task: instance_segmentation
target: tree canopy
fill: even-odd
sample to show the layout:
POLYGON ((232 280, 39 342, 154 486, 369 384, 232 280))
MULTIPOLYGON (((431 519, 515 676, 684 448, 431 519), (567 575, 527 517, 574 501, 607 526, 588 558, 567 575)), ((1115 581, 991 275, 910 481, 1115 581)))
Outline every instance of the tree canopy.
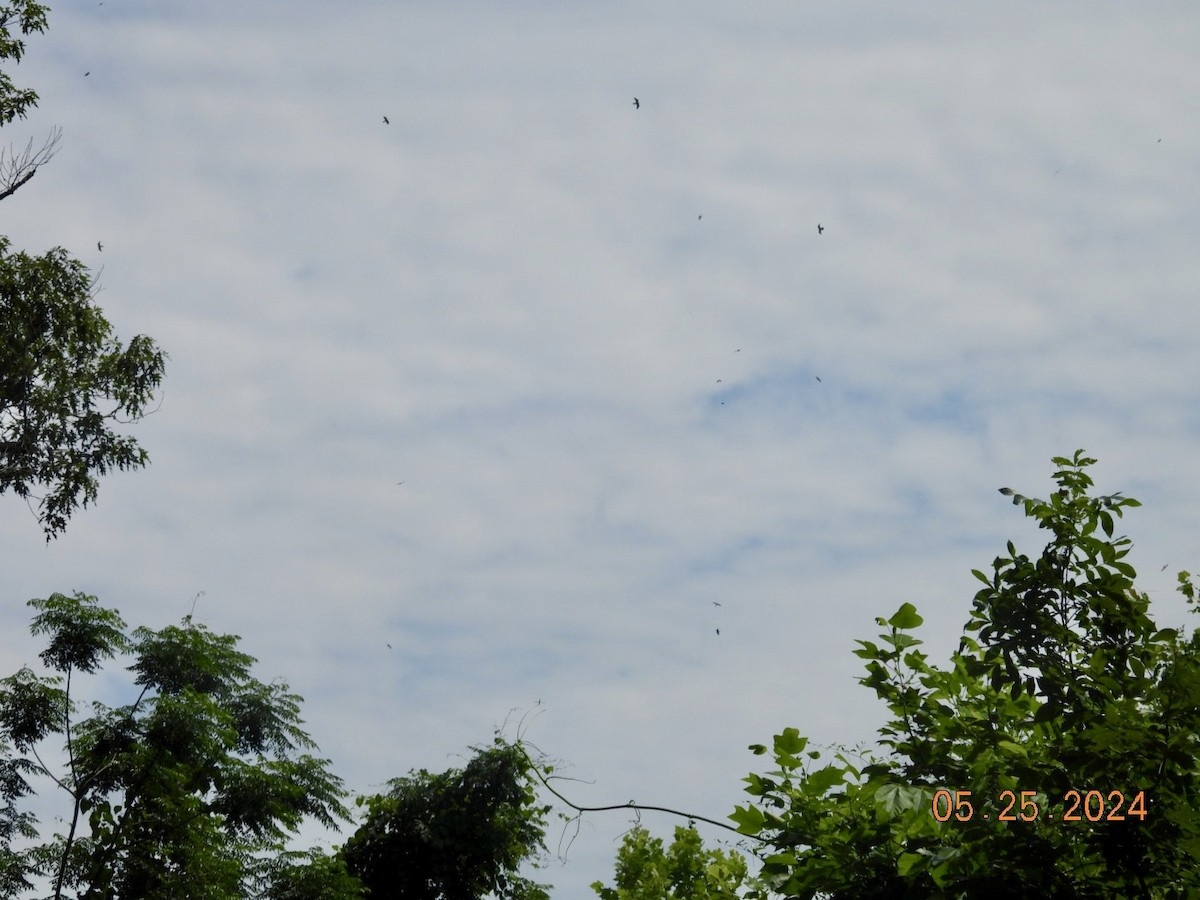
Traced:
MULTIPOLYGON (((843 750, 824 757, 794 728, 750 749, 773 759, 774 771, 746 778, 752 801, 732 815, 743 832, 764 840, 762 883, 756 895, 814 898, 1038 896, 1060 898, 1156 898, 1196 896, 1200 887, 1200 633, 1159 627, 1149 615, 1149 596, 1135 588, 1129 538, 1114 535, 1116 520, 1138 502, 1120 494, 1094 495, 1088 468, 1096 462, 1080 453, 1054 459, 1057 489, 1046 501, 1001 489, 1051 537, 1039 555, 1021 554, 1012 542, 984 573, 958 648, 944 668, 932 665, 913 633, 923 619, 909 602, 878 624, 886 629, 877 641, 858 641, 867 672, 860 682, 875 691, 892 716, 880 733, 878 752, 862 756, 843 750)), ((1198 595, 1188 572, 1180 572, 1179 588, 1194 611, 1198 595)))
POLYGON ((145 466, 149 456, 132 437, 116 433, 110 423, 141 418, 162 380, 165 356, 148 336, 138 335, 125 346, 113 337, 111 324, 91 301, 92 283, 89 271, 59 248, 35 258, 21 252, 8 254, 9 240, 0 237, 0 452, 0 493, 11 490, 26 499, 38 485, 48 489, 39 504, 39 517, 48 539, 62 532, 73 509, 95 500, 98 492, 98 477, 112 470, 145 466))
POLYGON ((36 884, 49 883, 54 900, 245 900, 360 900, 364 897, 412 900, 547 900, 547 887, 521 875, 522 866, 539 864, 548 807, 538 804, 525 752, 497 737, 491 746, 477 749, 464 767, 435 774, 422 769, 391 781, 385 794, 357 798, 367 814, 341 850, 289 850, 287 843, 307 817, 333 829, 350 818, 342 785, 301 726, 299 698, 282 682, 262 683, 250 674, 255 660, 238 649, 239 637, 215 634, 186 616, 178 627, 128 629, 117 611, 102 607, 95 597, 78 593, 28 601, 36 611, 30 631, 47 642, 39 655, 48 672, 40 675, 27 666, 0 682, 0 898, 28 897, 36 884), (93 703, 89 715, 81 715, 77 698, 83 676, 101 677, 105 661, 128 657, 130 702, 115 706, 93 703), (61 832, 50 835, 26 808, 35 776, 48 779, 63 792, 70 808, 61 832))
POLYGON ((361 879, 372 900, 473 900, 492 894, 501 900, 547 900, 546 887, 519 874, 523 862, 535 863, 544 846, 545 815, 549 807, 538 805, 526 753, 497 737, 492 747, 478 748, 465 767, 436 774, 421 770, 391 781, 387 793, 358 799, 368 816, 341 851, 349 872, 361 879))
POLYGON ((702 839, 695 826, 676 826, 671 844, 665 848, 662 839, 653 836, 640 825, 634 826, 624 837, 617 856, 614 885, 610 887, 598 881, 591 885, 601 900, 736 900, 747 875, 746 859, 738 852, 704 848, 702 839))
MULTIPOLYGON (((25 52, 25 44, 22 38, 36 32, 45 32, 47 6, 32 0, 10 0, 0 10, 0 61, 10 60, 19 64, 25 52), (20 33, 20 37, 13 34, 14 26, 20 33)), ((29 110, 37 105, 38 95, 31 89, 17 88, 12 79, 6 72, 0 70, 0 126, 9 124, 16 119, 26 117, 29 110)))
POLYGON ((35 875, 51 879, 55 897, 104 898, 241 898, 260 870, 263 856, 277 854, 307 816, 331 827, 346 818, 341 781, 329 772, 328 761, 309 754, 315 745, 300 726, 299 699, 282 682, 263 683, 250 676, 253 658, 237 650, 238 637, 214 634, 190 620, 158 630, 139 628, 128 634, 118 612, 100 607, 95 597, 77 593, 29 601, 36 612, 30 631, 48 639, 40 659, 53 674, 39 675, 27 666, 0 682, 0 791, 7 805, 0 814, 0 897, 17 896, 35 875), (52 779, 71 801, 71 814, 65 833, 18 851, 9 838, 39 836, 33 816, 20 812, 16 803, 31 792, 27 777, 36 773, 52 779), (131 655, 132 700, 114 708, 95 702, 91 715, 80 719, 74 694, 80 676, 97 673, 106 659, 131 655), (47 760, 52 738, 63 741, 61 766, 47 760))
MULTIPOLYGON (((99 474, 146 465, 149 457, 133 438, 116 433, 112 425, 142 418, 161 382, 166 356, 146 335, 137 335, 125 345, 113 336, 113 328, 93 301, 96 287, 90 270, 59 247, 40 255, 9 251, 11 241, 0 235, 0 495, 10 490, 26 501, 39 489, 38 517, 48 540, 62 532, 72 511, 97 499, 99 474)), ((0 61, 20 62, 25 50, 23 36, 46 29, 46 7, 31 0, 16 0, 0 8, 0 61)), ((54 131, 44 147, 35 154, 31 142, 23 154, 0 154, 0 200, 33 178, 38 166, 52 156, 59 136, 54 131)), ((38 103, 36 91, 17 88, 8 74, 0 70, 0 127, 25 116, 38 103)))

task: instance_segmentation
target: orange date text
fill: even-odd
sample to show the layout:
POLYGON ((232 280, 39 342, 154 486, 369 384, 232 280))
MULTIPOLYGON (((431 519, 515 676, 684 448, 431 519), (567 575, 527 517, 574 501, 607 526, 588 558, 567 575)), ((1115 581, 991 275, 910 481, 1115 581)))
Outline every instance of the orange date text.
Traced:
POLYGON ((1144 821, 1147 814, 1145 791, 1139 791, 1128 799, 1122 791, 1070 790, 1063 795, 1061 810, 1042 810, 1036 799, 1038 792, 1002 790, 994 809, 977 808, 971 791, 939 789, 933 793, 932 814, 937 822, 946 822, 952 819, 965 823, 976 817, 1006 822, 1031 822, 1040 818, 1061 820, 1067 822, 1112 822, 1135 818, 1144 821))

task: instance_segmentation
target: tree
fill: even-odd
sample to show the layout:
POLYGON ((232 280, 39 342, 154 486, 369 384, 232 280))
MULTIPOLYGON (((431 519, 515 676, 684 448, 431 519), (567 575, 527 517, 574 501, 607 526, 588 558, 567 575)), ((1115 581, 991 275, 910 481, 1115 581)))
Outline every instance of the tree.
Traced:
MULTIPOLYGON (((12 60, 18 64, 24 54, 24 42, 12 35, 11 26, 16 26, 24 36, 45 30, 47 7, 33 0, 10 0, 9 4, 0 9, 0 60, 12 60)), ((38 96, 32 89, 17 89, 6 73, 0 71, 0 126, 9 124, 17 118, 24 118, 32 107, 36 107, 38 96)))
POLYGON ((627 832, 618 851, 614 887, 608 887, 597 881, 591 885, 601 900, 734 900, 747 877, 747 866, 744 858, 738 852, 704 848, 700 833, 690 823, 688 827, 676 826, 671 846, 664 850, 663 842, 638 825, 627 832))
MULTIPOLYGON (((11 60, 18 64, 25 53, 24 41, 13 35, 12 29, 17 27, 23 37, 35 32, 45 32, 47 7, 32 0, 14 0, 10 4, 0 9, 0 61, 11 60)), ((10 153, 7 161, 0 152, 0 200, 8 197, 33 177, 38 167, 54 155, 61 132, 55 129, 38 153, 32 153, 32 139, 23 154, 10 153)), ((37 106, 38 96, 34 90, 17 88, 8 74, 0 70, 0 126, 8 125, 18 118, 25 118, 29 110, 37 106)))
POLYGON ((282 851, 282 840, 310 816, 329 826, 347 817, 340 780, 328 772, 328 761, 307 754, 315 745, 300 727, 299 698, 280 683, 263 684, 249 675, 254 659, 237 650, 238 637, 214 634, 186 617, 181 627, 139 628, 128 635, 118 612, 100 607, 95 597, 77 593, 29 601, 37 611, 30 630, 49 639, 40 659, 56 674, 40 676, 27 667, 0 682, 0 739, 23 756, 3 760, 14 784, 3 786, 14 799, 30 791, 24 776, 35 772, 51 778, 72 800, 67 832, 19 854, 5 846, 10 883, 17 888, 32 874, 51 877, 56 899, 72 888, 82 900, 105 898, 239 898, 263 865, 261 857, 282 851), (72 695, 74 678, 99 671, 103 661, 121 654, 132 654, 133 684, 141 690, 129 704, 114 708, 93 703, 93 714, 80 722, 72 695), (45 761, 44 744, 56 735, 65 741, 62 770, 45 761))
MULTIPOLYGON (((1045 501, 1001 489, 1052 537, 1037 558, 1019 553, 1012 541, 981 580, 959 647, 944 669, 932 665, 911 633, 923 620, 908 602, 886 621, 879 642, 858 641, 868 674, 860 680, 885 702, 893 718, 880 730, 879 751, 861 757, 843 750, 824 760, 794 728, 776 735, 772 746, 752 745, 753 752, 773 756, 775 771, 746 778, 753 801, 732 815, 743 832, 763 839, 763 884, 790 897, 856 898, 1030 896, 1061 898, 1156 898, 1197 896, 1200 877, 1200 634, 1158 627, 1148 614, 1149 597, 1135 589, 1128 537, 1114 537, 1115 520, 1138 501, 1118 495, 1091 496, 1090 460, 1080 451, 1071 458, 1055 458, 1057 490, 1045 501)), ((1198 603, 1189 573, 1180 572, 1179 588, 1193 608, 1198 603)))
POLYGON ((39 517, 48 540, 63 531, 74 508, 96 500, 99 474, 146 465, 148 455, 133 438, 115 433, 109 423, 139 419, 143 415, 163 376, 165 355, 148 336, 137 335, 125 347, 112 336, 112 327, 91 300, 92 281, 85 267, 57 248, 36 259, 20 252, 8 255, 9 240, 0 237, 0 432, 0 494, 10 489, 25 499, 38 484, 49 488, 39 503, 39 517))
POLYGON ((35 821, 30 813, 21 811, 17 805, 18 801, 29 794, 29 787, 24 777, 32 769, 26 761, 12 758, 10 744, 0 740, 0 830, 0 898, 14 897, 31 886, 28 876, 32 867, 29 854, 12 850, 13 840, 28 840, 38 837, 35 821))
MULTIPOLYGON (((27 501, 35 488, 43 487, 38 516, 48 540, 62 532, 72 511, 97 499, 97 475, 145 465, 149 457, 132 438, 118 435, 109 424, 141 419, 162 379, 165 355, 148 336, 137 335, 125 346, 113 337, 112 327, 92 301, 96 287, 89 270, 58 247, 38 256, 9 252, 10 241, 0 235, 0 494, 10 490, 27 501)), ((25 44, 13 31, 26 35, 46 29, 46 7, 31 0, 14 0, 0 8, 0 60, 21 61, 25 44)), ((23 153, 0 154, 0 200, 24 185, 55 152, 61 132, 55 128, 42 148, 34 153, 31 140, 23 153)), ((17 88, 7 73, 0 71, 0 127, 26 115, 39 99, 33 90, 17 88)))
POLYGON ((261 895, 264 900, 360 900, 365 896, 364 887, 359 879, 349 874, 344 860, 339 855, 328 855, 318 849, 300 853, 290 852, 281 854, 265 867, 261 895))
POLYGON ((497 737, 490 748, 475 748, 475 754, 465 767, 434 775, 423 769, 389 782, 389 792, 356 800, 367 808, 367 818, 341 851, 349 872, 361 879, 373 900, 475 900, 491 893, 502 900, 547 900, 546 887, 518 874, 521 863, 534 860, 543 849, 546 807, 538 805, 525 753, 497 737))

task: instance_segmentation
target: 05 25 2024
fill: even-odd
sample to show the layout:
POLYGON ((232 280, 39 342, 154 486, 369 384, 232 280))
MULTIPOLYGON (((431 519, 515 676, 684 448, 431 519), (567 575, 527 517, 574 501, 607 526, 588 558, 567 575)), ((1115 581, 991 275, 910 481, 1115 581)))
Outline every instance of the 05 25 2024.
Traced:
POLYGON ((973 801, 971 790, 949 790, 944 788, 935 791, 932 800, 932 814, 939 823, 953 819, 965 823, 977 815, 985 819, 1009 822, 1030 822, 1039 819, 1078 822, 1123 821, 1130 818, 1144 821, 1147 815, 1147 803, 1144 789, 1128 794, 1119 790, 1069 790, 1064 793, 1059 804, 1051 804, 1047 796, 1033 790, 1002 790, 987 808, 977 799, 973 801))

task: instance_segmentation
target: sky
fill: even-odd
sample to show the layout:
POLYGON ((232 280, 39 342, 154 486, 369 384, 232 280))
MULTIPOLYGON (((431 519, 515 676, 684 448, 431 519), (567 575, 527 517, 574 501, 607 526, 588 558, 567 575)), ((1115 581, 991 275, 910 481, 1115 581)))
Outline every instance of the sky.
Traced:
MULTIPOLYGON (((98 302, 122 339, 149 333, 170 356, 158 411, 128 429, 151 454, 149 468, 105 477, 97 504, 75 514, 65 535, 47 545, 30 509, 11 494, 0 498, 0 671, 38 662, 25 600, 76 590, 96 595, 133 625, 167 626, 190 612, 214 632, 239 634, 262 680, 282 679, 304 698, 305 725, 352 793, 369 793, 413 769, 457 767, 498 728, 521 734, 558 763, 564 792, 581 805, 645 802, 723 820, 746 797, 741 778, 763 766, 746 748, 792 726, 820 745, 870 743, 886 712, 864 686, 854 647, 906 601, 927 619, 919 635, 936 661, 957 643, 977 582, 1010 538, 1031 555, 1046 543, 997 488, 1048 495, 1053 457, 1087 449, 1099 488, 1143 501, 1123 522, 1159 622, 1185 623, 1172 573, 1200 566, 1200 303, 1200 9, 1190 3, 595 2, 106 2, 58 3, 11 76, 40 93, 40 108, 0 134, 5 148, 63 129, 59 154, 0 208, 0 232, 31 254, 62 245, 98 274, 98 302)), ((608 880, 629 814, 590 813, 576 831, 551 822, 546 880, 562 900, 590 898, 589 882, 608 880)), ((114 668, 95 690, 119 701, 123 682, 114 668)), ((666 837, 678 821, 648 812, 642 823, 666 837)), ((310 827, 300 845, 345 840, 310 827)), ((705 825, 709 844, 730 836, 705 825)))

